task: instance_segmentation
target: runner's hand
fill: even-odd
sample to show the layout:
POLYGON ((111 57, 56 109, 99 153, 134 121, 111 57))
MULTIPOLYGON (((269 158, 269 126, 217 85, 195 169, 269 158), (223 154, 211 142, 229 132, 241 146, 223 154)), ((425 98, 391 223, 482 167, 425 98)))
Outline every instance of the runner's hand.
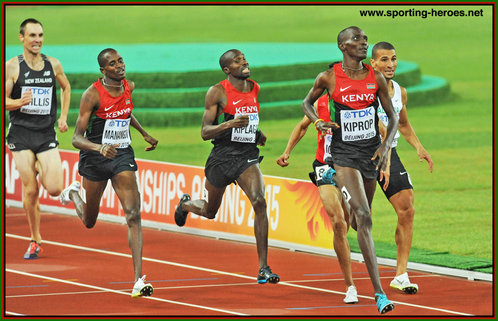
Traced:
POLYGON ((321 131, 322 134, 321 135, 322 137, 326 135, 328 133, 329 129, 336 129, 341 127, 336 123, 334 122, 329 122, 321 121, 321 120, 316 123, 316 128, 321 131))
POLYGON ((230 124, 232 128, 236 128, 247 127, 249 123, 249 116, 247 115, 243 115, 241 116, 230 120, 230 124))
POLYGON ((283 153, 276 161, 279 166, 284 167, 288 166, 289 165, 288 160, 290 156, 289 154, 285 153, 283 153))
POLYGON ((145 135, 147 136, 144 136, 144 140, 152 146, 147 146, 145 149, 145 151, 151 151, 155 149, 158 143, 158 140, 149 135, 145 135))
POLYGON ((119 146, 119 144, 112 145, 108 144, 102 144, 100 150, 100 154, 109 159, 113 159, 117 154, 116 146, 117 147, 119 146))

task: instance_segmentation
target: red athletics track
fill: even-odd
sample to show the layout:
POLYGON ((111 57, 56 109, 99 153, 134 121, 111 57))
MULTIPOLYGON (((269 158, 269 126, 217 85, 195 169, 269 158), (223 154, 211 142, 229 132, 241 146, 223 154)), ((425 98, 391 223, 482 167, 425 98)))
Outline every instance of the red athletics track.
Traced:
MULTIPOLYGON (((130 293, 133 283, 132 265, 127 242, 127 225, 99 221, 93 229, 87 230, 76 216, 42 213, 43 255, 37 260, 24 260, 23 255, 28 245, 28 225, 22 209, 5 208, 4 297, 4 317, 24 315, 35 316, 98 316, 102 317, 135 316, 318 316, 326 317, 347 316, 379 316, 373 297, 373 290, 364 264, 353 262, 353 274, 359 295, 359 304, 349 305, 343 303, 345 287, 336 258, 274 248, 269 248, 269 263, 273 271, 279 274, 282 281, 276 285, 270 284, 260 285, 256 283, 257 261, 256 245, 144 228, 143 271, 155 289, 152 297, 132 299, 130 293)), ((379 266, 384 290, 397 307, 385 316, 434 316, 457 317, 473 315, 490 316, 494 314, 494 288, 491 282, 474 281, 414 271, 410 271, 410 278, 421 287, 417 295, 402 294, 388 287, 394 273, 393 267, 379 266)))

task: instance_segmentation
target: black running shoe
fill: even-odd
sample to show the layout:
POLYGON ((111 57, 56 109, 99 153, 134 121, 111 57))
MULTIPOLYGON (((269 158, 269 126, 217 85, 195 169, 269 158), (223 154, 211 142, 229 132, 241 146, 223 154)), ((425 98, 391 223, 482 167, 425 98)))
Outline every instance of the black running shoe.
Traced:
POLYGON ((191 199, 189 195, 189 194, 184 193, 182 196, 175 211, 175 222, 179 227, 184 226, 189 212, 187 211, 182 211, 181 207, 183 203, 190 200, 191 199))
POLYGON ((260 284, 268 283, 267 282, 275 284, 279 282, 280 280, 279 276, 278 275, 273 273, 270 268, 271 267, 267 266, 262 268, 258 271, 257 282, 260 284))

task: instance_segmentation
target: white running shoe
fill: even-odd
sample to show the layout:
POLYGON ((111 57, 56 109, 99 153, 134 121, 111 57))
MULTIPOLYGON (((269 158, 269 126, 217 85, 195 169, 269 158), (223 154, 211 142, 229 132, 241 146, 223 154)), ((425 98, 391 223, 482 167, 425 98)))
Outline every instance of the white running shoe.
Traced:
POLYGON ((353 286, 349 286, 347 290, 346 295, 343 301, 347 304, 351 304, 358 303, 357 291, 355 286, 351 285, 353 286))
POLYGON ((396 277, 391 281, 390 286, 391 287, 399 290, 404 292, 408 294, 416 294, 418 291, 418 285, 410 282, 407 272, 405 272, 405 273, 396 277))
POLYGON ((131 296, 133 298, 137 298, 143 296, 151 296, 153 292, 153 288, 151 284, 149 283, 146 284, 145 281, 146 275, 144 275, 144 276, 138 279, 135 284, 132 291, 131 296))
POLYGON ((66 205, 70 203, 71 201, 71 199, 69 197, 69 192, 74 190, 75 191, 79 193, 81 186, 80 182, 79 181, 75 181, 65 189, 64 189, 60 195, 60 203, 61 201, 62 205, 66 205))

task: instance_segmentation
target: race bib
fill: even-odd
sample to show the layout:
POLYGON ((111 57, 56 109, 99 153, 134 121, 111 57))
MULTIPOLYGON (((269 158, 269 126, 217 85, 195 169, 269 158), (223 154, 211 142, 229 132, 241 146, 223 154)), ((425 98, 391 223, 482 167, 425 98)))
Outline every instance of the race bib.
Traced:
POLYGON ((242 113, 238 114, 234 114, 234 119, 243 115, 249 115, 249 122, 248 126, 240 128, 232 128, 231 141, 235 142, 248 143, 256 143, 256 134, 259 124, 259 113, 242 113))
POLYGON ((129 129, 131 118, 126 119, 107 119, 105 124, 103 133, 102 138, 102 144, 119 145, 115 148, 126 148, 130 145, 131 141, 129 129))
POLYGON ((329 165, 321 165, 323 166, 319 166, 315 167, 315 171, 316 177, 317 182, 321 180, 324 173, 330 169, 329 165))
POLYGON ((368 107, 360 110, 340 110, 341 118, 342 140, 346 142, 347 141, 357 141, 369 139, 376 135, 375 122, 375 107, 368 107))
MULTIPOLYGON (((324 142, 323 140, 324 148, 324 155, 323 160, 327 159, 327 158, 331 157, 331 151, 332 135, 328 133, 328 134, 324 136, 324 142)), ((331 131, 329 128, 329 132, 331 131)))
POLYGON ((49 115, 51 110, 52 102, 52 87, 35 87, 23 86, 21 89, 21 95, 30 89, 32 93, 33 97, 31 103, 20 108, 20 112, 33 115, 49 115))
MULTIPOLYGON (((389 121, 389 120, 383 108, 378 108, 378 116, 379 118, 387 128, 389 121)), ((397 130, 391 147, 396 147, 399 139, 400 135, 399 131, 397 130)), ((401 108, 398 107, 398 104, 394 105, 393 103, 393 105, 395 112, 399 114, 401 108)))

